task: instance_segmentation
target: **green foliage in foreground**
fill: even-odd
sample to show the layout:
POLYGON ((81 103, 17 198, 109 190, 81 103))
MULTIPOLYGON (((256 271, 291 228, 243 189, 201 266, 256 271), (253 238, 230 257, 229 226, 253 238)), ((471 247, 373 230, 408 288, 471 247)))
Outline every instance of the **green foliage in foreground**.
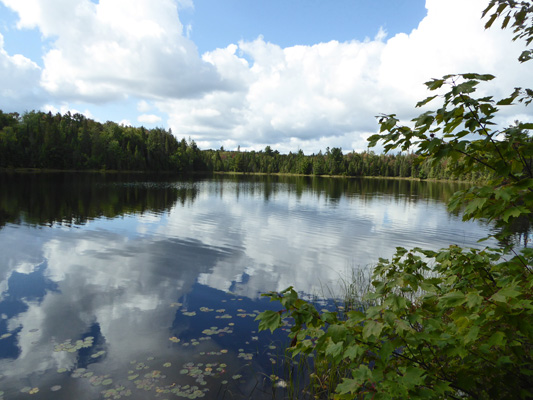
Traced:
MULTIPOLYGON (((261 330, 280 328, 285 317, 292 317, 295 322, 290 335, 293 339, 290 349, 292 355, 316 353, 315 362, 320 367, 325 361, 331 371, 343 370, 345 377, 336 387, 336 399, 365 398, 383 399, 398 398, 458 398, 503 399, 529 398, 533 396, 532 355, 533 333, 532 270, 533 250, 529 249, 519 256, 507 260, 503 250, 463 250, 457 246, 437 252, 418 249, 410 251, 399 248, 392 261, 381 260, 374 272, 374 289, 366 298, 366 307, 346 312, 346 319, 340 319, 335 311, 320 313, 309 303, 299 298, 292 287, 280 293, 268 293, 271 300, 281 302, 285 309, 281 312, 267 311, 259 315, 261 330), (435 264, 430 267, 426 259, 431 259, 435 264)), ((325 379, 316 376, 313 383, 317 384, 325 379)))
MULTIPOLYGON (((533 249, 517 250, 508 245, 498 249, 464 249, 454 246, 438 251, 398 249, 391 261, 380 260, 373 273, 373 287, 359 307, 346 312, 342 318, 335 312, 320 313, 309 303, 301 299, 293 288, 265 295, 284 306, 281 312, 267 311, 258 316, 260 330, 280 328, 284 318, 293 318, 291 355, 314 354, 316 368, 340 376, 333 387, 337 399, 446 398, 467 399, 533 399, 533 249)), ((493 75, 469 73, 442 77, 426 83, 428 89, 438 93, 417 104, 422 107, 439 97, 443 105, 435 111, 428 111, 413 120, 414 127, 400 126, 395 115, 379 116, 381 133, 370 138, 371 146, 382 141, 388 151, 399 148, 405 151, 414 147, 421 160, 436 164, 446 157, 464 162, 456 164, 457 172, 491 171, 493 178, 487 183, 456 193, 448 205, 452 209, 464 208, 464 220, 482 218, 495 221, 500 229, 499 239, 505 239, 516 223, 530 223, 533 206, 533 142, 530 134, 533 124, 517 122, 504 130, 494 129, 493 121, 500 108, 518 102, 529 104, 533 98, 533 90, 517 88, 509 97, 496 101, 491 97, 474 98, 476 85, 493 79, 493 75)), ((533 38, 533 8, 528 1, 492 0, 483 15, 491 14, 487 24, 489 28, 499 17, 503 18, 503 29, 511 25, 517 38, 526 40, 528 46, 533 38)), ((317 373, 310 377, 314 392, 321 396, 320 386, 325 380, 317 373)), ((532 53, 527 49, 520 57, 521 62, 529 60, 532 53)))

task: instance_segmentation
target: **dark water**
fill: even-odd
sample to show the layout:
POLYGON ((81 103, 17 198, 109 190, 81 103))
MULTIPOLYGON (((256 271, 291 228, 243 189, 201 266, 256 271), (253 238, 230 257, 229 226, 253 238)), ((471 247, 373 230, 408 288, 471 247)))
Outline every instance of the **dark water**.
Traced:
POLYGON ((295 177, 235 177, 225 176, 182 178, 167 176, 92 174, 0 174, 0 366, 0 398, 73 399, 118 398, 146 399, 197 398, 271 398, 268 384, 263 384, 264 378, 277 371, 277 357, 285 336, 257 331, 256 314, 270 306, 259 294, 293 286, 305 296, 327 297, 338 290, 339 281, 349 275, 352 267, 372 265, 379 257, 391 257, 396 246, 438 249, 453 244, 479 247, 476 241, 489 231, 482 223, 462 223, 460 216, 447 213, 445 202, 460 186, 456 184, 383 180, 328 179, 295 177))

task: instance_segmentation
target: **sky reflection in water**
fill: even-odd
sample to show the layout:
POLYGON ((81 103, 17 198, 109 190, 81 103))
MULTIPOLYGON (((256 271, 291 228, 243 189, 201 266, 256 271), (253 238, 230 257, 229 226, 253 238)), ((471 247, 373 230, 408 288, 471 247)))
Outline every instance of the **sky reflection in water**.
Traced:
POLYGON ((264 177, 219 177, 190 180, 128 176, 27 175, 1 178, 0 206, 0 387, 4 398, 51 398, 63 398, 92 399, 97 397, 170 398, 180 395, 222 398, 230 392, 234 396, 271 397, 261 392, 257 380, 276 371, 275 357, 285 336, 257 332, 256 313, 273 306, 260 298, 260 293, 293 286, 308 296, 335 293, 340 278, 347 277, 353 267, 370 265, 380 257, 390 257, 396 246, 438 248, 454 243, 476 246, 476 240, 486 235, 487 227, 477 223, 462 223, 458 215, 449 215, 443 202, 458 187, 432 183, 264 177))

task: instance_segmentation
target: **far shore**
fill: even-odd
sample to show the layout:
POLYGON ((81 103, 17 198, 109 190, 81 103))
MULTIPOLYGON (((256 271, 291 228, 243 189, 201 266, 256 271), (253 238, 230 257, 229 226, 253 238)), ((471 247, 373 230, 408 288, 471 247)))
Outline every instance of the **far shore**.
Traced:
POLYGON ((161 174, 192 175, 207 174, 211 173, 217 175, 226 175, 251 176, 255 175, 262 176, 283 176, 306 177, 345 179, 379 179, 396 180, 417 181, 440 182, 473 183, 469 181, 450 179, 418 178, 410 177, 362 176, 334 175, 329 175, 325 174, 321 175, 305 174, 283 173, 242 172, 228 171, 202 171, 183 173, 172 171, 154 171, 132 170, 109 170, 105 169, 77 170, 69 170, 38 168, 0 168, 0 173, 85 173, 118 174, 161 174))

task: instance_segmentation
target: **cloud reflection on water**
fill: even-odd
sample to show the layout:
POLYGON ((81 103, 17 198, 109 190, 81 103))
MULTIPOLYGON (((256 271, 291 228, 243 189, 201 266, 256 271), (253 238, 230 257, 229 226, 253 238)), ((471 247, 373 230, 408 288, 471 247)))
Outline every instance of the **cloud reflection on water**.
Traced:
MULTIPOLYGON (((284 289, 291 285, 308 294, 322 294, 357 265, 365 266, 381 257, 390 257, 396 245, 441 248, 458 239, 469 246, 486 233, 486 228, 479 224, 463 224, 458 216, 449 215, 438 196, 406 195, 355 185, 349 190, 339 190, 345 183, 333 182, 334 191, 309 181, 283 182, 222 180, 218 178, 184 184, 177 182, 153 187, 141 186, 142 196, 132 197, 157 206, 156 212, 132 203, 125 207, 114 203, 121 211, 113 215, 104 201, 115 198, 118 190, 135 191, 135 184, 99 186, 101 203, 92 205, 93 209, 105 211, 109 217, 81 217, 82 224, 67 225, 53 223, 49 226, 8 222, 0 231, 0 307, 10 305, 11 313, 4 316, 6 332, 14 332, 12 343, 19 352, 0 361, 3 384, 10 386, 55 384, 58 368, 74 369, 91 365, 92 370, 104 373, 128 370, 131 361, 154 355, 159 359, 170 358, 176 365, 193 354, 190 349, 172 345, 168 336, 185 334, 192 329, 191 322, 170 304, 189 297, 202 285, 224 292, 230 291, 251 301, 266 291, 284 289), (95 348, 106 352, 101 359, 91 360, 89 352, 54 352, 54 347, 68 339, 80 339, 95 334, 95 348), (29 296, 10 285, 14 276, 28 284, 28 290, 40 290, 40 296, 29 296)), ((67 394, 79 398, 90 398, 95 393, 82 391, 83 384, 71 384, 67 394)), ((220 348, 215 341, 201 343, 196 350, 213 351, 220 348)), ((213 320, 209 326, 223 327, 221 320, 213 320)), ((23 210, 32 221, 39 221, 29 210, 23 210)), ((53 221, 53 213, 45 212, 47 222, 53 221)), ((71 381, 63 377, 63 386, 71 381)))

